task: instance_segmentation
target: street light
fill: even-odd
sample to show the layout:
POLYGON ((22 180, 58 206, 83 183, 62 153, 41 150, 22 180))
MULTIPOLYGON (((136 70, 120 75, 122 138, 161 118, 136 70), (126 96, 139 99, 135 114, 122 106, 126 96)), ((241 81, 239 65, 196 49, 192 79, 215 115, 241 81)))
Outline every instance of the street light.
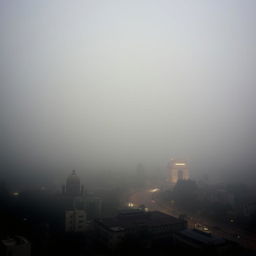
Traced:
POLYGON ((128 207, 132 207, 130 208, 134 207, 134 204, 131 202, 129 202, 128 205, 128 207))
POLYGON ((155 189, 151 189, 150 192, 153 193, 160 191, 160 189, 158 188, 153 188, 155 189))

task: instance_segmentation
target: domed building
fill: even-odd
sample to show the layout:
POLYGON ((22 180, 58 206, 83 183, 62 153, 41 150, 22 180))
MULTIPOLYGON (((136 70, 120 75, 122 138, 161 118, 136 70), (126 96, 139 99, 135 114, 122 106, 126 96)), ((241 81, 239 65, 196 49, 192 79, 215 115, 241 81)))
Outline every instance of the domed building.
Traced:
POLYGON ((83 185, 81 185, 80 179, 75 170, 73 170, 71 174, 66 178, 66 184, 62 186, 62 195, 60 198, 63 209, 65 216, 63 225, 65 232, 81 232, 85 231, 87 225, 86 222, 88 220, 92 220, 101 216, 101 199, 97 197, 92 194, 87 193, 84 189, 83 185))
POLYGON ((73 170, 71 174, 68 177, 66 183, 67 184, 63 186, 63 194, 71 196, 81 196, 83 193, 83 186, 80 185, 80 179, 77 175, 75 170, 73 170))

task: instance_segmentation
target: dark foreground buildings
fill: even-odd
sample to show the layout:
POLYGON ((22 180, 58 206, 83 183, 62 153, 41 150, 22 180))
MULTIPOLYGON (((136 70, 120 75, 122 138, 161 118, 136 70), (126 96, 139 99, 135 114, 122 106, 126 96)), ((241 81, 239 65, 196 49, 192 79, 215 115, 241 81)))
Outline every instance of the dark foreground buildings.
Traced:
POLYGON ((240 249, 241 249, 237 243, 230 241, 227 240, 223 238, 217 237, 208 232, 204 232, 200 230, 196 229, 185 229, 174 234, 174 244, 179 247, 182 248, 190 250, 190 251, 198 254, 213 255, 241 255, 239 254, 235 254, 236 251, 236 253, 240 253, 240 249))
POLYGON ((149 212, 133 209, 120 211, 116 216, 105 218, 100 213, 101 199, 88 194, 81 187, 79 178, 74 171, 68 178, 62 194, 52 194, 46 191, 29 191, 14 195, 2 194, 0 208, 0 255, 27 256, 31 255, 42 256, 70 255, 74 256, 91 255, 148 255, 164 255, 198 255, 210 255, 255 256, 253 251, 245 250, 237 244, 218 237, 193 230, 187 229, 187 223, 184 219, 180 219, 157 211, 149 212))
POLYGON ((21 236, 15 236, 15 237, 2 240, 0 244, 0 255, 5 256, 30 256, 31 254, 31 246, 29 241, 23 237, 21 236))
POLYGON ((174 217, 158 211, 146 212, 139 210, 128 210, 126 211, 122 211, 115 217, 95 220, 94 233, 99 245, 110 251, 109 255, 114 252, 118 255, 128 255, 132 254, 145 255, 195 255, 199 256, 204 255, 215 255, 219 256, 230 255, 234 256, 255 255, 255 254, 244 249, 238 244, 202 231, 187 228, 187 222, 183 219, 176 218, 174 217))
POLYGON ((183 230, 187 228, 187 222, 184 220, 178 219, 172 216, 156 211, 150 212, 146 212, 139 210, 130 211, 122 211, 117 217, 100 219, 95 221, 95 231, 99 241, 107 247, 111 249, 115 249, 122 246, 126 242, 132 242, 133 239, 137 239, 144 242, 144 247, 149 247, 153 244, 159 242, 169 241, 173 237, 174 233, 183 230))

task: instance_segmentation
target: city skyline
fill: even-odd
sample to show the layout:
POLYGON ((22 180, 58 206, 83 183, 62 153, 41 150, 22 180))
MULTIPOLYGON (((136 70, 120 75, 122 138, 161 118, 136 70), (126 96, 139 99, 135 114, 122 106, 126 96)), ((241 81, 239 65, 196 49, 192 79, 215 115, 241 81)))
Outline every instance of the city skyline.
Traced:
POLYGON ((255 127, 255 74, 254 69, 256 56, 255 47, 255 1, 164 1, 131 1, 127 2, 111 1, 51 1, 35 2, 27 0, 21 2, 0 1, 0 31, 2 39, 0 43, 1 109, 1 146, 2 154, 1 169, 4 177, 17 177, 23 179, 62 174, 68 169, 91 170, 111 169, 130 172, 139 161, 151 170, 164 169, 171 157, 184 158, 189 161, 192 174, 198 177, 206 172, 213 176, 228 177, 251 182, 255 177, 255 127))

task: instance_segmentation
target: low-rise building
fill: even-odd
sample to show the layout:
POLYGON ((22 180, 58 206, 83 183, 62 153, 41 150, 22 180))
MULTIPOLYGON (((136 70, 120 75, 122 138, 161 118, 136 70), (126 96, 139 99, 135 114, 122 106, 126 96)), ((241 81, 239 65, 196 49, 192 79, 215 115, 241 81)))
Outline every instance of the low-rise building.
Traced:
POLYGON ((226 240, 226 239, 215 236, 208 232, 204 232, 200 230, 196 229, 185 229, 174 234, 174 240, 176 245, 178 246, 185 247, 190 249, 194 249, 198 252, 203 251, 203 252, 212 253, 215 255, 225 255, 226 252, 234 248, 237 244, 233 242, 229 241, 226 240))
POLYGON ((108 247, 113 249, 117 247, 130 235, 136 236, 140 235, 149 242, 152 242, 167 239, 171 240, 174 233, 182 230, 187 228, 187 222, 184 220, 178 219, 172 216, 156 211, 150 212, 146 212, 139 210, 132 211, 125 211, 121 212, 116 217, 110 218, 99 219, 95 221, 95 230, 97 234, 98 239, 104 244, 108 247))
POLYGON ((23 237, 21 236, 15 236, 15 237, 7 239, 1 241, 0 252, 1 255, 6 256, 10 256, 8 255, 15 256, 30 256, 31 254, 31 245, 29 241, 23 237))

